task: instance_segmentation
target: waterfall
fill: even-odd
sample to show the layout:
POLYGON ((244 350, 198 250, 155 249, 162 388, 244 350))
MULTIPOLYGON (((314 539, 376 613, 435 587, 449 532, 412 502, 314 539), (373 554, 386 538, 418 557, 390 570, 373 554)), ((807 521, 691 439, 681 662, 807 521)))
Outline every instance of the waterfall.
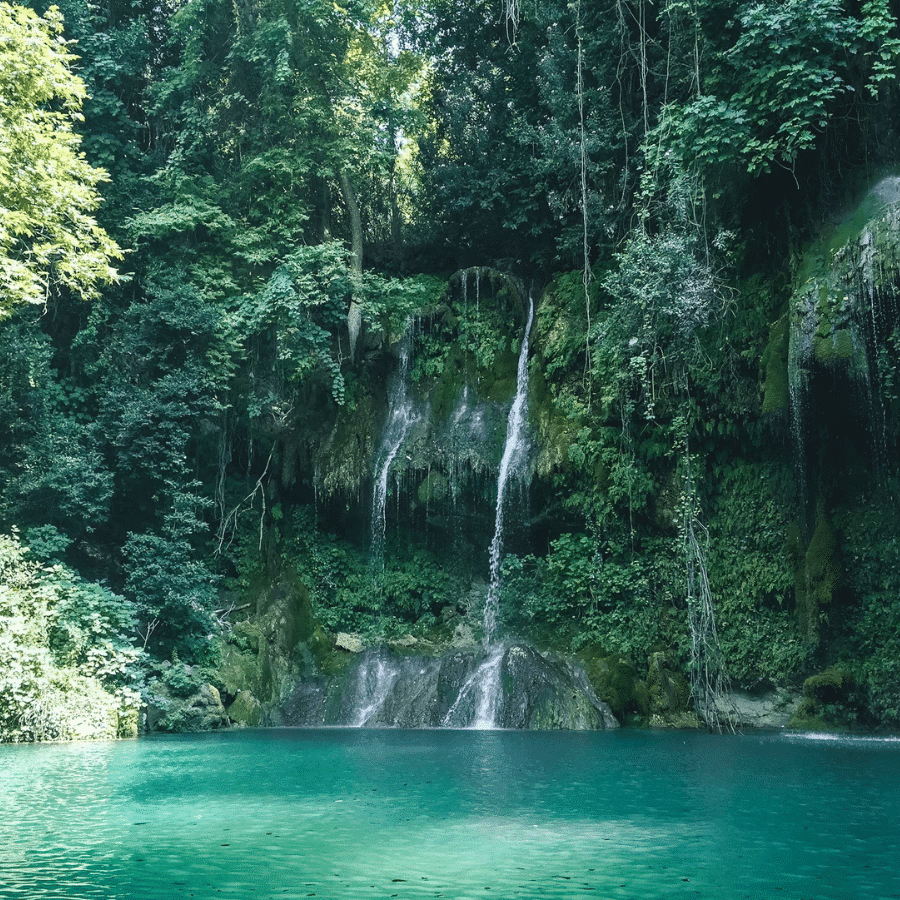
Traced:
POLYGON ((478 729, 511 728, 545 729, 566 728, 578 729, 615 728, 618 724, 609 708, 595 697, 582 668, 543 655, 524 644, 497 644, 487 654, 475 651, 456 651, 437 656, 409 655, 406 647, 401 654, 386 646, 368 648, 351 661, 345 673, 328 678, 319 676, 300 682, 282 708, 280 720, 285 725, 420 728, 444 727, 478 729))
POLYGON ((384 547, 386 527, 386 506, 387 490, 390 467, 408 434, 411 427, 418 419, 407 386, 408 366, 412 343, 412 330, 408 325, 400 346, 400 362, 398 370, 391 382, 389 393, 389 408, 387 424, 377 462, 373 486, 372 527, 372 554, 373 570, 378 574, 383 567, 384 547))
POLYGON ((356 713, 353 725, 360 727, 364 726, 377 715, 387 700, 398 677, 398 670, 391 666, 382 656, 371 659, 367 659, 359 670, 355 692, 354 705, 356 713))
POLYGON ((529 338, 534 312, 533 301, 529 295, 529 311, 518 360, 516 394, 508 416, 506 442, 499 469, 494 534, 490 547, 489 559, 490 567, 490 583, 485 605, 483 623, 484 636, 483 641, 486 650, 494 639, 499 604, 500 576, 504 521, 504 503, 508 483, 511 476, 517 474, 524 458, 524 430, 527 408, 529 338))
POLYGON ((489 729, 497 727, 497 714, 502 692, 501 668, 506 650, 503 645, 496 645, 487 656, 465 681, 455 701, 441 722, 442 727, 470 727, 476 729, 489 729))

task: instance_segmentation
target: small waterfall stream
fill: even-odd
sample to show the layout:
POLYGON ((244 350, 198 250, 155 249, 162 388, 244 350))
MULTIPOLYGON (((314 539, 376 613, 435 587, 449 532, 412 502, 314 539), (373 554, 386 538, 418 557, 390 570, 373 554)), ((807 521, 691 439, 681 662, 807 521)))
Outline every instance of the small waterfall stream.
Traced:
POLYGON ((516 394, 508 417, 506 441, 499 469, 494 533, 489 552, 490 582, 484 611, 483 626, 484 632, 483 643, 486 651, 491 645, 495 634, 499 600, 504 522, 504 503, 510 477, 518 473, 524 458, 525 441, 524 429, 527 412, 528 368, 529 338, 533 319, 534 307, 532 299, 529 295, 528 319, 524 332, 518 360, 516 394))
POLYGON ((398 671, 389 665, 382 656, 378 656, 371 659, 366 659, 359 671, 356 692, 355 705, 357 712, 353 725, 361 727, 369 723, 384 705, 398 677, 398 671))
POLYGON ((389 397, 389 413, 382 443, 375 469, 373 492, 371 540, 373 570, 378 576, 383 567, 388 479, 391 465, 413 425, 418 419, 408 388, 408 367, 412 344, 412 328, 408 325, 400 346, 400 360, 398 370, 391 382, 389 397))
POLYGON ((497 715, 501 692, 501 667, 506 649, 504 645, 498 644, 493 647, 490 652, 472 672, 463 685, 455 701, 441 722, 443 727, 468 727, 478 729, 488 729, 497 727, 497 715))

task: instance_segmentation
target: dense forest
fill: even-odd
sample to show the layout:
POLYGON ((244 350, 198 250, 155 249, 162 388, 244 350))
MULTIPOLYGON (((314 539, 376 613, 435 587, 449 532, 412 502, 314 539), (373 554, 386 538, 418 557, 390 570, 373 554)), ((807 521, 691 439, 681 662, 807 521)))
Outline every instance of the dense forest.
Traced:
POLYGON ((732 689, 794 695, 796 723, 816 727, 900 727, 900 181, 898 163, 900 32, 896 0, 511 0, 68 0, 0 7, 0 739, 32 740, 204 727, 228 721, 275 724, 298 681, 338 674, 359 646, 385 643, 437 653, 481 634, 503 442, 523 337, 528 337, 527 450, 507 499, 497 628, 547 652, 577 657, 621 722, 716 724, 732 689), (401 396, 409 412, 388 451, 401 396))

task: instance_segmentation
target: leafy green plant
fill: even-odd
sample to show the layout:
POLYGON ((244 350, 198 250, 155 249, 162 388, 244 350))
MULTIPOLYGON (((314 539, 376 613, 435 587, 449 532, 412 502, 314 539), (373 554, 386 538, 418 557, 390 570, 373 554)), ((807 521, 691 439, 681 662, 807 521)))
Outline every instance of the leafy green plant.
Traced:
POLYGON ((38 740, 116 736, 119 718, 129 715, 140 702, 135 686, 135 666, 141 655, 133 643, 133 619, 130 604, 103 586, 86 582, 60 563, 45 566, 36 561, 16 533, 0 538, 0 740, 38 740))

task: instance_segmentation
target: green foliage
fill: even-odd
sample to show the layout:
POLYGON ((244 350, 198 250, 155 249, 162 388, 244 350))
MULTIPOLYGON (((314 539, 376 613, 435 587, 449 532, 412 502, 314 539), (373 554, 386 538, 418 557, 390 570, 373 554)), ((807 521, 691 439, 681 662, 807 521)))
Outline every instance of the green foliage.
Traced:
MULTIPOLYGON (((844 195, 848 167, 892 164, 899 38, 890 0, 670 0, 599 7, 548 0, 523 9, 513 44, 488 0, 427 0, 417 5, 336 5, 325 0, 100 4, 61 0, 64 21, 0 3, 0 369, 0 518, 28 532, 37 589, 20 594, 15 643, 33 656, 29 719, 18 719, 20 736, 69 732, 53 722, 69 696, 81 712, 117 679, 89 656, 96 644, 113 669, 119 658, 96 635, 133 632, 155 655, 201 661, 212 655, 221 573, 239 571, 241 591, 269 578, 274 557, 290 557, 325 627, 376 634, 429 625, 466 595, 448 553, 428 552, 402 528, 388 534, 384 572, 372 572, 367 552, 349 540, 381 418, 389 348, 415 321, 409 372, 419 402, 432 404, 435 440, 412 449, 411 517, 474 516, 488 530, 492 511, 482 470, 450 473, 443 433, 463 389, 500 411, 512 394, 523 316, 513 272, 538 300, 531 346, 530 423, 535 450, 534 534, 548 552, 507 557, 502 608, 510 626, 558 643, 629 654, 636 672, 659 646, 672 647, 672 665, 685 662, 684 557, 675 538, 682 491, 675 461, 686 441, 697 465, 690 520, 709 524, 708 566, 722 649, 741 684, 786 683, 810 672, 811 644, 855 678, 851 699, 881 721, 899 721, 893 530, 858 523, 846 505, 856 487, 821 467, 812 480, 830 505, 809 546, 785 547, 793 487, 780 462, 792 452, 778 412, 789 406, 784 285, 801 237, 844 195), (129 247, 129 281, 107 287, 116 248, 94 218, 129 247), (367 325, 353 360, 346 339, 351 299, 367 325), (74 565, 121 588, 125 600, 77 577, 74 565), (212 561, 212 530, 235 540, 212 561)), ((894 262, 878 266, 868 384, 884 461, 897 454, 894 262)), ((831 309, 847 292, 835 280, 811 339, 811 380, 862 345, 831 309)), ((823 285, 844 223, 800 267, 823 285)), ((200 677, 177 661, 162 680, 177 695, 200 677)), ((500 413, 474 464, 496 455, 503 433, 500 413)), ((806 460, 826 456, 838 437, 811 440, 806 460)), ((881 205, 876 232, 896 231, 881 205)))
POLYGON ((677 568, 670 541, 652 541, 636 555, 613 543, 600 544, 587 534, 563 534, 551 544, 550 551, 545 558, 506 556, 503 567, 503 592, 501 609, 509 624, 523 626, 542 636, 544 626, 554 631, 556 641, 573 641, 578 646, 596 644, 611 652, 618 652, 646 659, 654 646, 661 643, 675 644, 678 640, 673 633, 670 612, 682 576, 677 568))
POLYGON ((841 534, 841 547, 846 564, 843 576, 855 602, 843 615, 846 641, 836 661, 840 668, 849 672, 856 678, 864 710, 874 720, 895 727, 900 723, 900 536, 893 511, 893 501, 884 496, 874 498, 858 508, 843 509, 834 524, 841 534))
POLYGON ((827 621, 835 592, 839 584, 841 574, 836 537, 825 510, 824 501, 820 498, 817 507, 815 529, 805 549, 800 542, 793 547, 796 562, 795 577, 796 609, 801 632, 806 643, 814 648, 820 640, 822 624, 827 621))
POLYGON ((309 592, 318 622, 331 630, 350 631, 374 635, 383 635, 417 626, 432 627, 441 608, 451 602, 450 577, 447 566, 425 550, 402 540, 392 540, 386 549, 384 571, 373 571, 369 555, 351 544, 319 529, 309 508, 297 507, 294 511, 285 546, 288 557, 309 592))
POLYGON ((203 682, 194 676, 193 670, 180 661, 177 652, 173 650, 171 664, 164 668, 161 680, 171 695, 178 698, 186 698, 195 693, 203 682))
POLYGON ((126 577, 123 594, 133 603, 140 623, 139 630, 145 645, 162 657, 178 651, 187 659, 204 663, 214 652, 212 638, 217 628, 214 611, 218 597, 219 578, 197 554, 194 545, 201 542, 206 530, 198 515, 207 503, 194 493, 181 489, 173 492, 172 505, 166 516, 160 533, 129 534, 123 549, 126 577))
POLYGON ((731 27, 707 38, 717 47, 711 58, 711 70, 693 97, 663 107, 657 129, 648 137, 648 146, 676 156, 688 167, 696 166, 705 174, 718 174, 722 167, 744 168, 753 175, 768 171, 773 165, 794 166, 800 153, 810 150, 840 108, 838 101, 857 89, 855 82, 875 93, 895 76, 900 52, 900 40, 895 35, 897 23, 885 0, 862 3, 858 17, 850 16, 841 0, 757 0, 739 5, 731 27))
POLYGON ((388 278, 365 272, 362 289, 359 293, 363 317, 368 323, 377 324, 389 339, 397 338, 404 332, 411 317, 424 310, 430 310, 442 300, 447 290, 447 283, 443 279, 428 275, 419 275, 403 278, 388 278))
POLYGON ((295 545, 291 558, 304 585, 308 588, 316 617, 326 628, 371 633, 385 626, 387 620, 381 618, 382 608, 375 590, 368 561, 362 553, 334 536, 320 532, 309 512, 301 509, 295 513, 294 541, 295 545))
MULTIPOLYGON (((435 234, 435 244, 468 250, 478 263, 504 258, 535 259, 548 270, 580 264, 583 238, 582 193, 577 185, 582 149, 578 99, 575 92, 578 51, 575 5, 550 0, 530 8, 513 46, 494 4, 480 0, 462 5, 452 0, 431 0, 416 9, 420 23, 409 23, 411 36, 433 62, 422 96, 428 123, 418 136, 416 158, 419 163, 421 226, 425 234, 435 234)), ((620 88, 631 76, 616 70, 616 61, 622 59, 619 29, 606 9, 579 6, 583 80, 584 140, 590 245, 606 244, 615 230, 617 213, 610 199, 628 178, 628 144, 634 124, 634 98, 620 88)))
POLYGON ((344 319, 353 287, 346 251, 339 244, 326 244, 313 247, 302 247, 290 254, 273 274, 253 304, 242 308, 240 314, 243 320, 241 331, 260 335, 263 341, 271 344, 272 365, 278 369, 278 382, 289 385, 301 383, 318 368, 326 373, 335 402, 342 405, 344 398, 344 384, 339 362, 332 349, 331 335, 344 319))
POLYGON ((716 601, 717 621, 720 642, 731 676, 738 684, 751 688, 761 684, 784 684, 809 663, 809 649, 794 614, 794 581, 793 562, 788 551, 787 538, 793 512, 784 495, 786 474, 774 466, 743 462, 732 464, 716 474, 715 494, 710 521, 709 578, 716 601))
POLYGON ((0 8, 0 299, 0 316, 7 316, 19 303, 45 304, 50 290, 62 287, 84 297, 96 297, 98 284, 113 282, 117 276, 110 262, 121 255, 118 247, 98 225, 92 214, 99 204, 98 185, 107 176, 87 163, 80 151, 80 138, 74 130, 85 94, 83 82, 72 72, 74 57, 61 37, 62 23, 58 10, 53 7, 41 18, 28 8, 1 3, 0 8))
POLYGON ((94 530, 107 519, 112 491, 112 477, 102 453, 102 439, 83 409, 80 390, 73 385, 57 379, 51 365, 52 347, 46 335, 41 333, 36 322, 19 315, 5 323, 0 332, 0 427, 4 436, 0 441, 0 462, 8 487, 0 502, 5 521, 25 527, 34 524, 53 524, 76 538, 94 530))
POLYGON ((133 618, 129 604, 103 586, 86 582, 63 564, 40 565, 15 533, 0 539, 0 733, 0 740, 42 740, 116 736, 118 719, 137 704, 139 696, 131 686, 140 652, 132 645, 133 618))
POLYGON ((640 228, 633 232, 626 249, 618 256, 618 267, 605 278, 604 287, 615 300, 608 313, 596 321, 592 334, 595 377, 603 386, 605 402, 611 405, 619 401, 617 386, 631 382, 638 388, 645 417, 653 420, 658 400, 669 395, 681 396, 689 369, 694 379, 702 370, 700 332, 725 312, 726 302, 700 233, 693 228, 676 225, 658 235, 651 235, 640 228))

